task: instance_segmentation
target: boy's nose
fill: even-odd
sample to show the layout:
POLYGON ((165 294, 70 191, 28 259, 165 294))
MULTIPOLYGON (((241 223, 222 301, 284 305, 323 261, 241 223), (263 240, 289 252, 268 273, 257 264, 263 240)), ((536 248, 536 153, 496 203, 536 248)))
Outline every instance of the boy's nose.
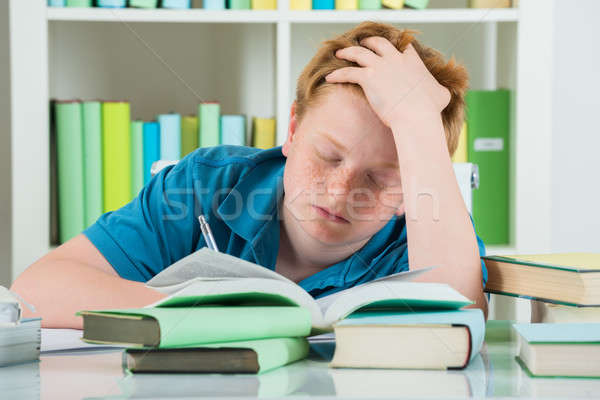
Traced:
POLYGON ((328 193, 332 195, 347 195, 352 189, 357 184, 358 176, 357 172, 347 168, 335 172, 330 175, 328 179, 328 193))

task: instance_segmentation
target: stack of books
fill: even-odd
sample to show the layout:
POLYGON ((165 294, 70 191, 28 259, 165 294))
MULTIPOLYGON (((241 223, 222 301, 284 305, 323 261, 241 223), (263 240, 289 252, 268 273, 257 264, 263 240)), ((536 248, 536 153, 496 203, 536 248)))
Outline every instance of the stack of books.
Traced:
POLYGON ((202 248, 165 269, 145 284, 149 287, 167 294, 166 298, 142 308, 113 310, 80 311, 84 328, 83 339, 91 343, 125 344, 128 348, 123 353, 124 366, 132 372, 246 372, 261 373, 304 358, 308 353, 307 336, 334 331, 338 341, 332 367, 371 367, 432 369, 463 368, 478 354, 483 340, 484 322, 481 310, 459 310, 472 302, 446 284, 408 282, 425 270, 404 272, 359 285, 316 300, 298 285, 277 273, 258 265, 224 253, 202 248), (403 351, 408 351, 415 357, 407 357, 403 351))
POLYGON ((41 338, 40 334, 41 322, 41 318, 21 318, 21 309, 19 303, 9 290, 0 285, 0 366, 23 363, 38 360, 40 352, 40 344, 41 338))
POLYGON ((246 116, 241 114, 221 115, 221 107, 217 101, 199 103, 197 114, 188 116, 172 113, 158 115, 156 121, 131 120, 130 103, 122 101, 85 101, 71 100, 51 102, 51 175, 53 220, 51 224, 53 228, 52 242, 56 244, 64 243, 95 222, 100 215, 119 208, 131 201, 151 178, 151 165, 158 160, 178 160, 200 147, 220 145, 245 145, 250 141, 254 147, 267 148, 275 147, 275 118, 253 118, 251 140, 246 139, 246 116))
POLYGON ((514 327, 518 334, 520 343, 519 360, 528 373, 534 376, 571 376, 600 377, 600 346, 600 254, 592 253, 558 253, 554 254, 544 254, 483 257, 488 270, 488 281, 485 290, 491 293, 532 299, 532 318, 530 324, 515 324, 514 327))

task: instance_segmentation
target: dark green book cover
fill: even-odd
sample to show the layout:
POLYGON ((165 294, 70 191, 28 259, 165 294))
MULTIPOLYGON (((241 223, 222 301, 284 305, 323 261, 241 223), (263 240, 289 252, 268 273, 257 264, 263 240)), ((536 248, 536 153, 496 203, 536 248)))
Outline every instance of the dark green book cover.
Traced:
POLYGON ((509 138, 510 130, 509 126, 510 92, 504 89, 490 91, 486 90, 472 90, 467 92, 466 99, 466 115, 468 134, 468 161, 478 165, 480 181, 479 188, 473 191, 473 200, 472 213, 477 233, 487 245, 509 244, 509 138))

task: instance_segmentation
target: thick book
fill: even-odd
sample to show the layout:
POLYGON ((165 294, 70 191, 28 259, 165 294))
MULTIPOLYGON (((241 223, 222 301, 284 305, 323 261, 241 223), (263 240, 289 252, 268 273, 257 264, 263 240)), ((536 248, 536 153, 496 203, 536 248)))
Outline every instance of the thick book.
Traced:
POLYGON ((507 244, 509 240, 509 140, 510 126, 509 122, 510 108, 510 91, 502 89, 497 90, 472 90, 468 91, 465 98, 466 106, 466 117, 468 129, 468 161, 478 165, 480 184, 479 188, 473 192, 473 209, 472 216, 479 235, 487 245, 507 244))
POLYGON ((488 279, 485 291, 492 293, 522 297, 572 306, 600 306, 600 253, 578 253, 565 253, 522 255, 490 256, 482 257, 488 270, 488 279))
POLYGON ((309 311, 313 333, 332 331, 332 324, 337 321, 358 310, 371 309, 458 309, 473 302, 446 284, 436 283, 416 283, 407 281, 428 270, 423 269, 395 274, 369 282, 320 298, 316 300, 300 286, 274 271, 259 265, 228 254, 214 251, 204 247, 173 264, 148 281, 145 285, 170 296, 147 306, 148 308, 189 307, 202 304, 261 305, 299 306, 309 311))
POLYGON ((302 337, 292 338, 274 338, 231 342, 163 349, 149 348, 128 348, 123 353, 123 367, 132 372, 230 373, 263 373, 278 367, 283 366, 304 358, 308 355, 309 348, 308 341, 302 337))
POLYGON ((519 349, 517 360, 529 375, 544 377, 600 377, 600 327, 600 323, 537 323, 535 324, 514 324, 513 326, 519 335, 519 349))
POLYGON ((531 323, 553 323, 576 322, 600 322, 600 307, 582 307, 558 304, 535 300, 531 300, 531 323))
POLYGON ((25 318, 13 323, 8 323, 0 324, 0 366, 23 363, 39 359, 41 336, 40 337, 41 322, 41 318, 25 318))
POLYGON ((179 160, 181 157, 181 115, 174 113, 162 114, 158 116, 158 120, 160 127, 160 158, 164 160, 179 160))
POLYGON ((254 117, 252 121, 253 128, 252 129, 252 145, 257 148, 268 149, 274 147, 276 143, 276 122, 274 118, 264 118, 254 117))
POLYGON ((131 192, 131 142, 130 119, 130 105, 126 102, 113 101, 102 103, 102 129, 103 201, 104 212, 113 211, 125 205, 132 199, 131 192))
POLYGON ((472 359, 478 355, 483 342, 485 327, 484 315, 480 309, 417 312, 413 311, 398 312, 382 311, 370 311, 353 314, 335 324, 336 349, 330 367, 364 368, 438 369, 461 369, 466 367, 472 359))
POLYGON ((197 149, 199 144, 198 139, 198 116, 183 116, 181 122, 181 157, 183 157, 197 149))
POLYGON ((58 217, 59 239, 60 243, 64 243, 79 234, 85 227, 84 167, 83 152, 82 107, 80 101, 56 101, 55 106, 57 158, 58 186, 58 217))
POLYGON ((213 101, 211 102, 201 102, 198 107, 198 120, 199 128, 198 132, 199 138, 199 143, 200 147, 205 147, 216 146, 220 144, 220 103, 213 101))
POLYGON ((221 137, 220 144, 245 146, 246 142, 246 120, 245 115, 221 115, 221 137))
POLYGON ((195 304, 189 295, 186 299, 191 306, 163 307, 153 307, 91 311, 86 310, 76 313, 83 317, 83 340, 89 343, 112 344, 121 344, 133 347, 154 347, 165 348, 201 344, 280 337, 298 337, 307 336, 311 328, 309 312, 301 307, 287 306, 276 307, 270 306, 214 306, 195 304))

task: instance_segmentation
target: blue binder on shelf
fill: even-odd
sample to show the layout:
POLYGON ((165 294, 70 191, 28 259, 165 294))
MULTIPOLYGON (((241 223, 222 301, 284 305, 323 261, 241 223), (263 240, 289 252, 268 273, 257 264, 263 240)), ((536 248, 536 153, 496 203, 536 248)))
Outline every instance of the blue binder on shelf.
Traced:
POLYGON ((203 0, 203 9, 221 10, 226 9, 226 7, 225 0, 203 0))
POLYGON ((162 0, 162 8, 179 9, 189 9, 191 5, 191 4, 190 0, 162 0))
POLYGON ((47 6, 52 7, 65 7, 65 0, 48 0, 47 2, 47 6))
POLYGON ((246 146, 246 120, 244 115, 221 115, 221 132, 220 143, 222 144, 246 146))
POLYGON ((151 177, 151 167, 154 162, 160 159, 160 132, 159 123, 153 121, 143 123, 143 159, 144 181, 144 185, 150 181, 151 177))
POLYGON ((313 10, 331 10, 335 9, 335 0, 313 0, 312 5, 313 10))
POLYGON ((160 125, 160 158, 166 160, 179 160, 181 156, 181 115, 174 113, 162 114, 158 116, 158 121, 160 125))
POLYGON ((97 0, 97 7, 106 8, 124 8, 128 5, 127 4, 126 0, 97 0))

